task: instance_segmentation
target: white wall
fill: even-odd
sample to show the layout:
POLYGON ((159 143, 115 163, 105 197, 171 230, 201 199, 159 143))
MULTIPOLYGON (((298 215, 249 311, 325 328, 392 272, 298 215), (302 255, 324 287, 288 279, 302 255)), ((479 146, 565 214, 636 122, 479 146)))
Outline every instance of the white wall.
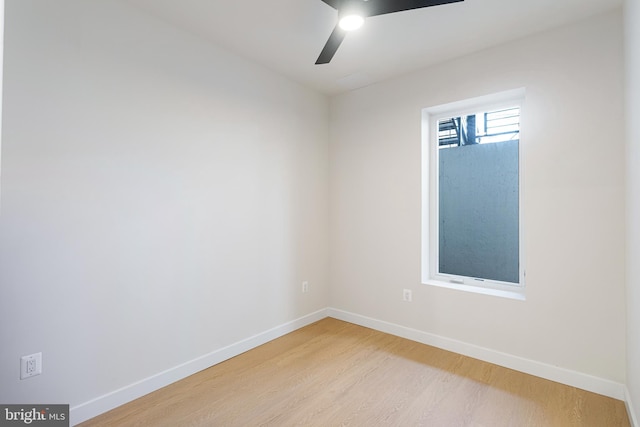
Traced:
POLYGON ((82 403, 328 306, 327 262, 328 188, 328 103, 325 97, 153 19, 125 4, 111 0, 7 0, 6 5, 0 285, 0 402, 82 403), (44 374, 27 380, 19 381, 19 356, 42 351, 44 374), (301 294, 301 281, 311 282, 311 293, 301 294))
POLYGON ((330 183, 330 229, 331 301, 334 308, 388 322, 620 384, 625 382, 625 315, 624 156, 622 16, 616 11, 570 26, 518 41, 333 98, 331 106, 330 183), (424 285, 420 284, 421 152, 421 108, 526 86, 521 147, 524 158, 524 185, 525 257, 527 269, 526 302, 424 285), (413 303, 402 302, 402 288, 413 289, 413 303))
POLYGON ((640 115, 640 0, 627 0, 625 4, 626 79, 627 109, 626 114, 627 136, 627 285, 627 386, 630 394, 628 403, 630 410, 635 411, 634 416, 637 424, 640 418, 640 265, 638 261, 640 257, 640 132, 637 119, 640 115))

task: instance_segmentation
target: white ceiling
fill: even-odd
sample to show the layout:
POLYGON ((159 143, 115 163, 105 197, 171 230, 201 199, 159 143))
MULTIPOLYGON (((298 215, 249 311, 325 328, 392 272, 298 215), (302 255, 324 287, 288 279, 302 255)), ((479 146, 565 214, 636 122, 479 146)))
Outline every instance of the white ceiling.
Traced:
POLYGON ((623 0, 467 0, 463 2, 396 13, 368 18, 363 27, 347 36, 330 64, 320 65, 314 64, 337 20, 337 12, 320 0, 125 0, 168 22, 199 35, 219 46, 262 64, 299 82, 328 94, 335 94, 366 85, 450 59, 582 19, 620 6, 623 0))

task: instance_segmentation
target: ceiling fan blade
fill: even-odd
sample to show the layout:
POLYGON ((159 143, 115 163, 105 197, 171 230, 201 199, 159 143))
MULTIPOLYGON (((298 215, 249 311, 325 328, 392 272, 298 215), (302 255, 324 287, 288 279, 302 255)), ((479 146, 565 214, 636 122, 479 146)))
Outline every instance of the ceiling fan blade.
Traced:
POLYGON ((464 1, 465 0, 368 0, 363 5, 366 11, 366 16, 373 16, 409 10, 453 3, 464 1))
POLYGON ((341 2, 341 0, 322 0, 322 1, 337 10, 341 2))
POLYGON ((338 48, 346 36, 346 32, 336 25, 319 56, 315 64, 325 64, 329 63, 335 54, 338 48))

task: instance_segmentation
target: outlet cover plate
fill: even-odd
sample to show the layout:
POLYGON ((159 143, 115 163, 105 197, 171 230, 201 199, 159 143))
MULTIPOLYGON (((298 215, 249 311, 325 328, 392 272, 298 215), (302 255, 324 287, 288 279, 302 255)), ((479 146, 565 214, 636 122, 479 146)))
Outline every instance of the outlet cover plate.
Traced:
POLYGON ((21 357, 20 368, 20 380, 39 375, 42 373, 42 352, 37 353, 21 357))

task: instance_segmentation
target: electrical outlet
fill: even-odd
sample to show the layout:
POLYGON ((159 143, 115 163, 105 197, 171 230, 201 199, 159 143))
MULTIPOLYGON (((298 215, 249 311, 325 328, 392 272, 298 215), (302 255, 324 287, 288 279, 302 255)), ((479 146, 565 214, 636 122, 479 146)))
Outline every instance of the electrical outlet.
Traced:
POLYGON ((42 373, 42 352, 21 357, 20 372, 20 379, 24 379, 39 375, 42 373))
POLYGON ((410 302, 412 301, 412 291, 408 289, 404 289, 403 292, 403 301, 410 302))
POLYGON ((302 284, 302 291, 303 293, 307 293, 309 290, 309 282, 307 281, 303 281, 302 284))

